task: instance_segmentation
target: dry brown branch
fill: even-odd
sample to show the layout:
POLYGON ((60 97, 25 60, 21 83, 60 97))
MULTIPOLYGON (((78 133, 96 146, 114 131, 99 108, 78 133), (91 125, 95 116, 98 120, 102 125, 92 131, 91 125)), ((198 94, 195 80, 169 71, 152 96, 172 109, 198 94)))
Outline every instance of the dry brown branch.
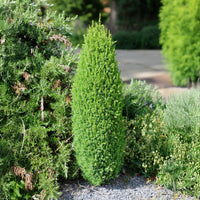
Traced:
POLYGON ((53 41, 53 40, 57 41, 57 40, 63 43, 67 46, 68 50, 70 50, 72 46, 70 41, 65 37, 67 36, 63 36, 60 34, 56 35, 58 34, 55 34, 49 38, 51 39, 49 40, 53 41))
POLYGON ((68 73, 70 69, 70 67, 65 65, 61 65, 59 64, 58 66, 64 69, 65 72, 68 73))
POLYGON ((66 97, 66 104, 67 106, 70 105, 71 99, 68 94, 66 97))
POLYGON ((22 120, 23 130, 23 139, 22 146, 20 152, 21 152, 24 146, 24 144, 26 133, 24 121, 21 119, 22 120))
POLYGON ((15 175, 21 177, 23 181, 24 179, 25 181, 25 189, 26 191, 31 190, 32 192, 33 188, 32 180, 33 176, 32 173, 26 171, 25 168, 24 168, 17 166, 13 166, 12 168, 11 166, 11 169, 14 173, 15 175))
POLYGON ((39 193, 41 194, 36 194, 32 196, 32 199, 35 200, 40 200, 44 199, 44 197, 45 191, 43 190, 39 193))
POLYGON ((54 177, 54 173, 55 173, 52 169, 48 169, 49 175, 49 179, 53 179, 54 177))
POLYGON ((41 120, 44 121, 44 100, 42 95, 41 100, 41 120))
POLYGON ((25 71, 22 73, 24 79, 27 81, 31 80, 30 79, 30 74, 25 71))
POLYGON ((16 94, 20 94, 21 90, 23 93, 26 89, 26 86, 23 84, 19 82, 18 82, 16 86, 13 86, 13 89, 15 89, 15 92, 16 94))
POLYGON ((0 43, 3 44, 6 42, 5 38, 1 38, 0 42, 1 41, 0 43))
POLYGON ((61 84, 61 80, 59 78, 53 86, 53 89, 57 90, 58 86, 59 88, 61 84))

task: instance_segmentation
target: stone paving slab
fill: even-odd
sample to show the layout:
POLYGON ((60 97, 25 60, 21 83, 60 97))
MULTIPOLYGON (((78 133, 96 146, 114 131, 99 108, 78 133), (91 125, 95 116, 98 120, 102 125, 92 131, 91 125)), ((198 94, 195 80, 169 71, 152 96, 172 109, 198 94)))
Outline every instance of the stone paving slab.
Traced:
POLYGON ((121 77, 124 83, 130 83, 131 79, 133 78, 136 80, 144 80, 148 83, 146 84, 151 84, 156 87, 158 88, 158 90, 165 99, 167 99, 172 95, 179 94, 189 89, 185 88, 176 87, 172 84, 169 72, 166 70, 167 66, 168 65, 164 64, 164 60, 161 54, 161 50, 116 50, 116 59, 118 62, 119 69, 121 72, 121 77))
MULTIPOLYGON (((154 80, 154 77, 157 78, 166 74, 167 74, 167 79, 169 79, 169 74, 166 69, 166 65, 164 64, 163 63, 163 59, 161 55, 161 51, 159 50, 116 50, 116 60, 118 61, 118 65, 121 72, 121 77, 124 82, 128 82, 129 81, 133 78, 138 79, 149 79, 147 78, 154 80)), ((172 86, 172 84, 169 85, 172 86)))

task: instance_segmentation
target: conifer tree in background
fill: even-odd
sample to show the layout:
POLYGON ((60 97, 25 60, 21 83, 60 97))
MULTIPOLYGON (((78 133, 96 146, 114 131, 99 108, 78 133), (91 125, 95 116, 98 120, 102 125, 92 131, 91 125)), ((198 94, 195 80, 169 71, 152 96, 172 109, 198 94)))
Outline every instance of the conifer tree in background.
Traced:
POLYGON ((200 25, 200 1, 198 0, 182 1, 184 0, 176 0, 172 1, 168 0, 162 0, 162 6, 160 12, 160 23, 161 35, 160 40, 162 47, 162 52, 168 64, 168 68, 171 74, 172 81, 175 85, 184 86, 190 83, 198 83, 200 76, 200 33, 199 29, 200 25))
POLYGON ((72 125, 74 137, 74 143, 75 155, 82 172, 84 178, 94 185, 99 185, 109 181, 117 176, 121 168, 123 160, 124 138, 124 134, 122 124, 122 83, 115 58, 115 45, 111 39, 111 35, 107 33, 103 25, 93 23, 84 39, 84 44, 81 52, 77 70, 72 88, 72 119, 73 123, 72 125))
POLYGON ((62 15, 56 16, 47 10, 45 16, 41 16, 41 6, 45 1, 38 1, 26 0, 22 1, 0 0, 0 103, 0 199, 32 199, 33 197, 43 199, 57 199, 58 195, 58 187, 57 178, 61 176, 67 178, 68 176, 68 164, 71 151, 70 143, 71 131, 71 113, 70 100, 71 78, 73 76, 76 66, 76 56, 74 56, 70 41, 68 39, 70 32, 68 24, 70 19, 66 20, 62 15))

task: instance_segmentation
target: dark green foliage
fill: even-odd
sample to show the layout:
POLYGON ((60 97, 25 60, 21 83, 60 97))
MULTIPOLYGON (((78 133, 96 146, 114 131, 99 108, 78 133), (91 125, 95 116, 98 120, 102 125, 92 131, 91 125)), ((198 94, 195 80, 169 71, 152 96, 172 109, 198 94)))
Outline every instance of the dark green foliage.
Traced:
POLYGON ((153 25, 155 26, 149 26, 145 27, 141 30, 139 34, 140 36, 140 45, 141 43, 140 48, 143 49, 160 49, 159 38, 160 34, 160 30, 159 30, 157 25, 153 25))
POLYGON ((116 41, 116 48, 119 49, 160 49, 159 39, 160 33, 160 32, 157 25, 152 25, 154 26, 148 26, 144 27, 141 31, 135 32, 137 31, 126 32, 128 31, 120 31, 113 35, 113 40, 116 41))
POLYGON ((116 41, 116 48, 119 49, 139 49, 140 45, 140 40, 138 32, 132 32, 120 31, 116 33, 113 36, 113 40, 116 41))
POLYGON ((90 24, 92 20, 93 20, 97 21, 99 18, 99 13, 101 13, 102 12, 104 7, 101 0, 75 0, 77 1, 71 0, 58 0, 60 1, 54 0, 48 0, 49 2, 53 4, 53 6, 52 8, 60 13, 64 12, 65 16, 69 16, 73 17, 77 15, 78 15, 79 19, 84 22, 88 24, 90 24))
POLYGON ((200 112, 200 106, 199 101, 200 97, 200 93, 199 89, 195 90, 193 89, 186 92, 181 95, 174 96, 167 102, 166 107, 164 111, 164 130, 167 137, 167 145, 166 152, 168 152, 168 158, 160 167, 157 181, 160 184, 167 186, 168 188, 180 191, 185 192, 198 198, 200 198, 200 187, 199 183, 200 177, 200 134, 199 136, 200 126, 199 120, 200 112))
POLYGON ((82 50, 80 54, 80 60, 78 66, 77 73, 75 76, 72 91, 73 130, 74 138, 74 145, 77 161, 82 171, 83 177, 93 184, 98 185, 109 181, 117 176, 120 170, 123 161, 124 139, 124 134, 122 124, 122 83, 115 58, 115 48, 114 44, 111 40, 111 35, 104 30, 104 26, 100 24, 93 24, 88 30, 82 50))
POLYGON ((42 1, 38 1, 34 2, 30 0, 20 1, 1 0, 0 7, 0 94, 0 183, 0 199, 31 199, 31 196, 38 194, 41 198, 46 198, 50 199, 58 197, 58 186, 57 179, 60 177, 68 178, 69 158, 71 154, 71 145, 70 141, 71 133, 71 114, 70 99, 71 79, 74 73, 76 65, 76 56, 74 56, 70 41, 67 39, 70 34, 68 23, 63 16, 56 16, 47 10, 45 16, 41 17, 41 9, 42 1), (24 178, 30 176, 29 182, 24 178))
POLYGON ((160 22, 161 36, 160 41, 162 45, 163 53, 169 65, 169 70, 171 73, 172 80, 175 85, 183 86, 190 82, 197 82, 200 76, 200 34, 199 30, 200 22, 200 0, 183 1, 185 0, 177 0, 171 1, 167 0, 163 0, 162 3, 163 5, 160 11, 160 22))
POLYGON ((152 177, 156 175, 159 166, 163 161, 163 156, 164 158, 166 153, 165 151, 166 137, 163 133, 163 114, 162 109, 164 108, 164 104, 161 98, 157 92, 153 89, 151 85, 147 85, 145 82, 132 80, 130 86, 125 86, 123 90, 124 98, 124 110, 123 114, 125 118, 126 130, 125 141, 126 139, 125 150, 125 162, 124 166, 128 172, 136 173, 141 173, 148 177, 152 177))
POLYGON ((141 30, 143 27, 148 26, 149 23, 153 23, 157 21, 158 17, 159 9, 161 5, 160 0, 125 0, 127 1, 121 0, 116 0, 117 6, 117 23, 119 30, 141 30))

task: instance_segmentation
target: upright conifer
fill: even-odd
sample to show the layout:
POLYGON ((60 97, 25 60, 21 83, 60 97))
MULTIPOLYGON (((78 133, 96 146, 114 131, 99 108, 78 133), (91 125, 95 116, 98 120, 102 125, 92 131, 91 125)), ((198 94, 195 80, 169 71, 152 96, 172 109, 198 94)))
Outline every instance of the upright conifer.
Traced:
POLYGON ((123 160, 124 138, 124 134, 122 126, 122 83, 116 60, 115 59, 115 46, 111 39, 111 35, 107 33, 103 25, 93 23, 84 39, 85 39, 85 43, 81 52, 77 72, 74 79, 74 83, 72 87, 72 102, 73 122, 74 146, 77 160, 82 172, 84 178, 94 185, 99 185, 116 177, 120 171, 123 160))

